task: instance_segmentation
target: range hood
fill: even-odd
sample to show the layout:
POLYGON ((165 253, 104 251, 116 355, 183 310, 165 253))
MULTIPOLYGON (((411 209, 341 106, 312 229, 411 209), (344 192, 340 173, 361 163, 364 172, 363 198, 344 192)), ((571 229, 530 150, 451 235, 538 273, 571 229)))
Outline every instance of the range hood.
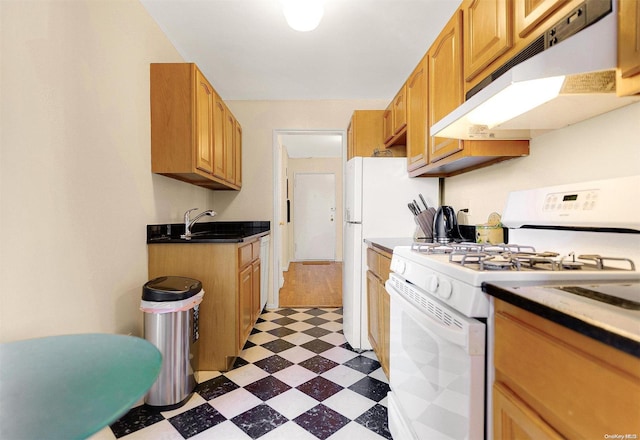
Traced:
MULTIPOLYGON (((583 23, 582 29, 554 45, 554 37, 559 34, 567 34, 565 27, 573 25, 571 14, 544 35, 541 52, 492 79, 485 80, 488 84, 452 112, 431 127, 430 134, 446 138, 480 140, 485 139, 530 139, 539 134, 579 122, 640 100, 640 97, 618 97, 615 92, 617 45, 617 2, 606 2, 609 12, 592 24, 583 23)), ((584 20, 586 10, 594 1, 590 1, 573 11, 578 20, 584 20)), ((596 0, 598 7, 602 5, 602 0, 596 0)))

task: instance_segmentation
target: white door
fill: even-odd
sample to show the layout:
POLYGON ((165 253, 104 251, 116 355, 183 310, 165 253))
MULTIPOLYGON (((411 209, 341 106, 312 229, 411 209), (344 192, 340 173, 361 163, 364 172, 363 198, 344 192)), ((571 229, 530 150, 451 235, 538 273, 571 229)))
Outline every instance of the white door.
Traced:
POLYGON ((335 260, 336 229, 335 212, 335 175, 331 173, 296 173, 294 179, 293 210, 294 248, 294 257, 295 261, 322 260, 335 260))

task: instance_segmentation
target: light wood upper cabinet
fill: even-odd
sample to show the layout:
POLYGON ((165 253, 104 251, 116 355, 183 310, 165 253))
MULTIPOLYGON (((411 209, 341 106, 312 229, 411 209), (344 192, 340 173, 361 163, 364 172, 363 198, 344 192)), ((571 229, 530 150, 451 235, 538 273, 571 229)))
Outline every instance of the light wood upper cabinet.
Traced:
POLYGON ((406 90, 406 86, 403 86, 395 97, 393 101, 393 110, 392 114, 393 118, 393 135, 399 134, 401 130, 405 128, 407 124, 406 90))
MULTIPOLYGON (((428 123, 431 126, 457 108, 464 100, 462 70, 463 61, 462 50, 462 13, 458 9, 446 25, 431 47, 428 53, 429 66, 428 95, 429 104, 428 109, 429 114, 428 123)), ((461 150, 463 146, 462 141, 431 136, 430 144, 430 163, 461 150)))
POLYGON ((406 84, 407 104, 407 131, 406 142, 408 166, 408 170, 412 170, 427 164, 429 160, 428 155, 428 126, 427 122, 428 88, 428 56, 425 55, 410 76, 406 84))
POLYGON ((393 125, 393 100, 384 112, 383 115, 383 137, 385 145, 392 139, 394 134, 393 125))
POLYGON ((211 173, 213 170, 213 111, 214 95, 213 88, 199 70, 195 69, 196 79, 196 115, 195 119, 196 123, 196 167, 204 172, 211 173))
POLYGON ((543 21, 561 7, 569 1, 567 0, 515 0, 515 32, 520 38, 524 38, 530 33, 543 21))
POLYGON ((214 145, 213 149, 214 153, 214 162, 213 175, 222 180, 226 180, 226 138, 225 134, 226 122, 226 106, 220 97, 216 95, 216 99, 214 103, 213 119, 214 121, 214 145))
POLYGON ((242 187, 242 127, 236 119, 235 124, 235 130, 236 134, 234 138, 235 148, 234 146, 235 158, 235 183, 237 187, 242 187))
MULTIPOLYGON (((383 136, 384 110, 356 110, 353 114, 347 130, 347 160, 356 157, 369 157, 373 156, 375 151, 381 151, 385 150, 385 146, 383 136)), ((407 149, 394 147, 389 149, 394 156, 404 157, 407 149)))
POLYGON ((476 0, 470 0, 463 5, 464 40, 464 76, 466 81, 470 81, 492 62, 513 46, 512 15, 513 0, 496 0, 492 1, 476 0))
POLYGON ((618 23, 618 60, 617 83, 617 94, 620 96, 626 96, 640 93, 640 1, 636 0, 619 0, 618 23))
POLYGON ((236 178, 235 174, 236 170, 235 166, 236 154, 235 150, 236 146, 235 137, 236 133, 235 124, 235 119, 229 110, 226 108, 225 119, 225 128, 224 132, 225 136, 225 172, 226 180, 230 183, 235 184, 236 178))
MULTIPOLYGON (((231 182, 227 180, 227 169, 225 147, 225 120, 227 112, 233 117, 206 78, 194 63, 153 63, 150 67, 151 137, 151 164, 152 172, 207 188, 240 190, 234 176, 231 182)), ((240 145, 239 141, 234 140, 235 145, 240 145)))

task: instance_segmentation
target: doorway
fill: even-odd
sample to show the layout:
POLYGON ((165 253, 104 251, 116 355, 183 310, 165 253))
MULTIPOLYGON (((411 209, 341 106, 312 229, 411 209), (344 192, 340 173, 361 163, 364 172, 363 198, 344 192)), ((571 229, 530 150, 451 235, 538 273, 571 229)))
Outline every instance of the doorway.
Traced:
POLYGON ((336 224, 335 219, 336 209, 335 205, 336 177, 334 173, 296 173, 294 177, 293 205, 294 209, 294 261, 334 261, 336 256, 336 224))
MULTIPOLYGON (((288 307, 294 304, 301 307, 325 305, 340 306, 320 298, 322 292, 332 292, 341 302, 342 268, 343 177, 346 154, 346 132, 342 130, 274 130, 274 218, 276 227, 272 228, 274 249, 273 272, 273 287, 274 297, 269 305, 273 307, 282 307, 284 298, 288 307), (313 180, 323 180, 327 174, 334 174, 334 192, 333 212, 329 206, 329 224, 333 223, 333 246, 319 253, 306 243, 313 240, 313 230, 319 228, 311 222, 304 221, 304 215, 296 211, 299 201, 295 199, 296 180, 309 179, 303 185, 308 184, 313 180), (285 297, 292 292, 311 292, 310 298, 287 300, 285 297), (325 289, 313 295, 311 285, 317 285, 317 289, 325 289), (285 275, 296 282, 285 283, 285 275), (314 298, 322 303, 313 302, 314 298), (287 293, 281 290, 284 286, 287 293)), ((305 200, 310 201, 312 197, 306 196, 305 200)), ((314 212, 313 206, 307 211, 314 212)), ((327 187, 326 181, 321 185, 327 187)))

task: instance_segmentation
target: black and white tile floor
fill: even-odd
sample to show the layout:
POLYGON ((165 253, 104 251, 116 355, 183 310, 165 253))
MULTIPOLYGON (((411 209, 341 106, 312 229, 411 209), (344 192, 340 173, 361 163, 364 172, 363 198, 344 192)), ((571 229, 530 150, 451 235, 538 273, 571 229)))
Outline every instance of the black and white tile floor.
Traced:
POLYGON ((389 389, 388 382, 373 352, 356 353, 347 343, 342 332, 342 309, 285 309, 265 312, 261 315, 249 339, 231 371, 223 373, 212 372, 206 377, 200 376, 196 392, 186 405, 176 410, 158 413, 151 412, 143 406, 136 407, 111 426, 109 435, 126 440, 151 439, 202 439, 325 440, 370 440, 391 439, 387 423, 386 395, 389 389))

